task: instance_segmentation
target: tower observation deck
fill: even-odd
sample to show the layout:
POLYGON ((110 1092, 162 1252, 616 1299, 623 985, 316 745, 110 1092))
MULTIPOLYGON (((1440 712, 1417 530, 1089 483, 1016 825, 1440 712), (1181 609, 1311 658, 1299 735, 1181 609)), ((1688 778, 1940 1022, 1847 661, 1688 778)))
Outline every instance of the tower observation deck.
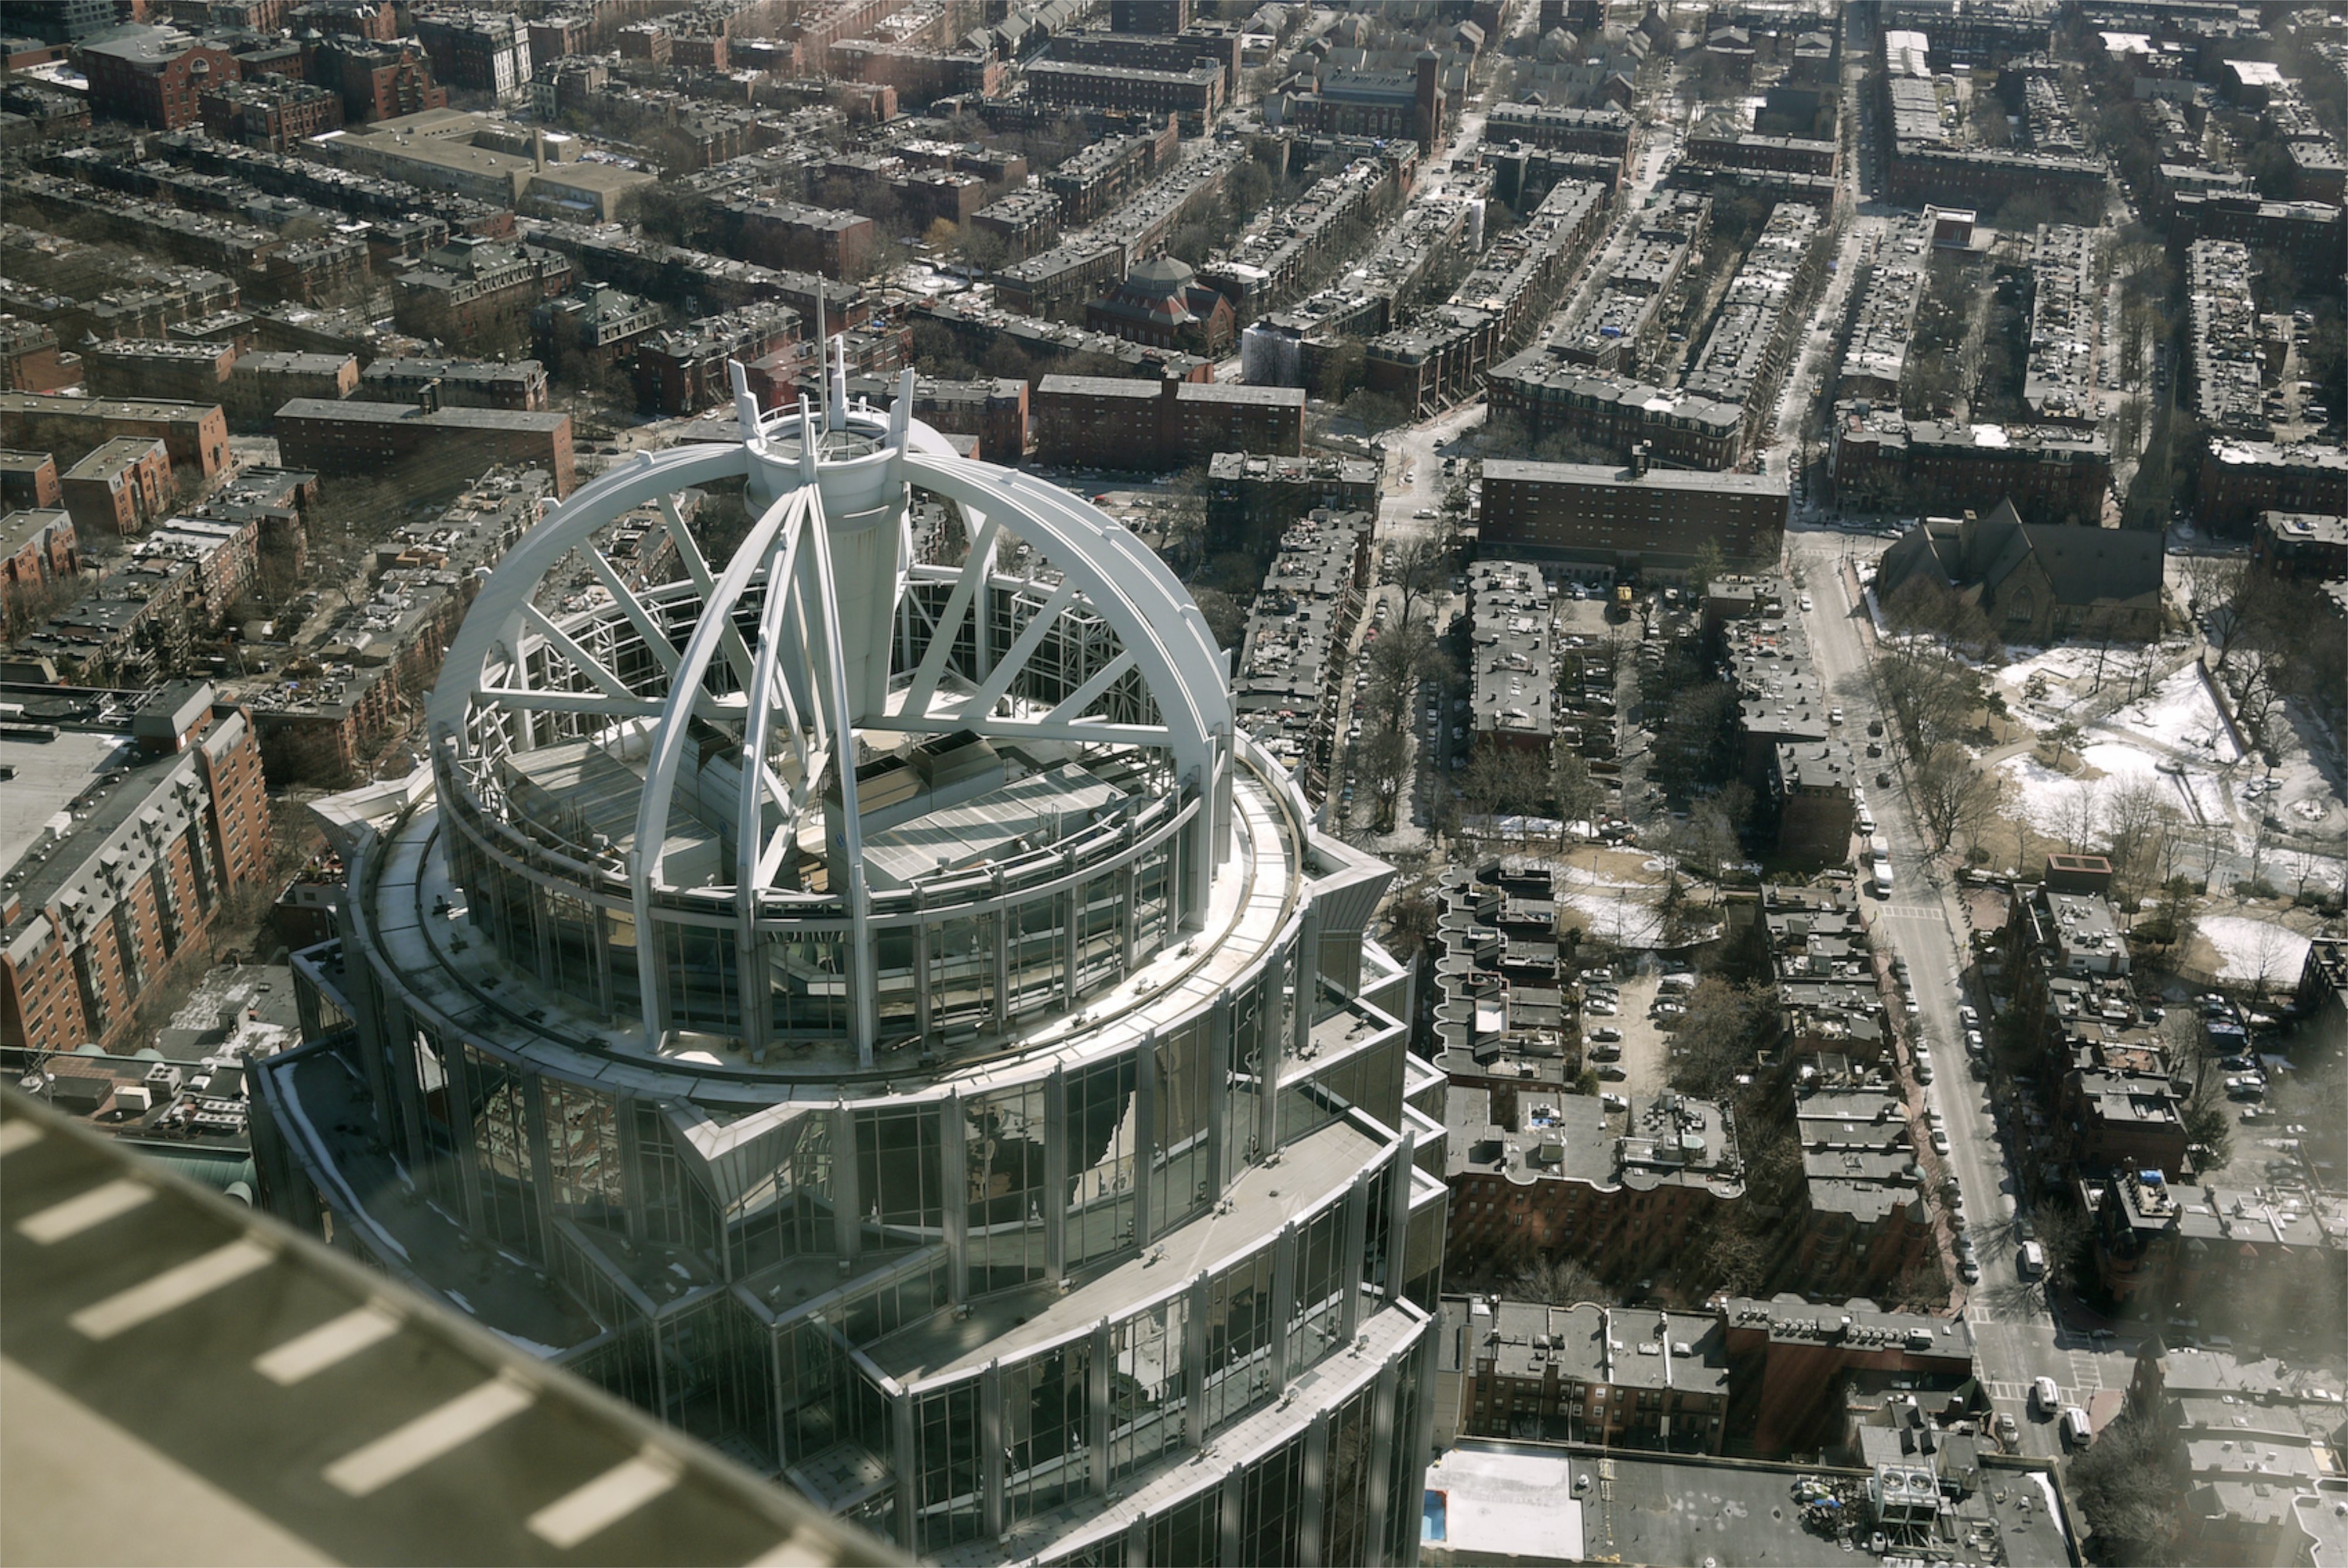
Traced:
POLYGON ((1390 871, 1317 830, 1294 783, 1234 725, 1227 661, 1186 592, 1138 538, 1083 500, 1033 477, 963 458, 906 411, 850 406, 838 358, 822 405, 763 415, 735 375, 739 439, 643 455, 600 476, 520 540, 482 584, 427 703, 428 764, 318 804, 348 872, 337 940, 295 956, 307 1041, 259 1068, 255 1148, 266 1204, 925 1558, 949 1562, 1365 1563, 1414 1560, 1434 1394, 1432 1311, 1442 1244, 1440 1079, 1406 1053, 1407 976, 1365 932, 1390 871), (674 545, 675 581, 634 582, 597 547, 610 524, 647 507, 674 545), (955 566, 915 561, 907 518, 914 494, 942 504, 964 549, 955 566), (691 489, 740 498, 747 535, 720 550, 677 503, 691 489))

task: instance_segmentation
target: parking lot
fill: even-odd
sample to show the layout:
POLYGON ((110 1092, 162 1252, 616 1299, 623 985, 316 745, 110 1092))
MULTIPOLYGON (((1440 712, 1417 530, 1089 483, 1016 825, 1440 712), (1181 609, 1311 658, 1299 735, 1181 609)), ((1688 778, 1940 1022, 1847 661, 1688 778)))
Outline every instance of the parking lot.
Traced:
POLYGON ((1650 1013, 1659 988, 1659 978, 1653 973, 1636 973, 1618 983, 1620 1011, 1613 1017, 1591 1016, 1585 1006, 1583 1027, 1586 1042, 1597 1028, 1611 1028, 1622 1033, 1619 1060, 1611 1063, 1592 1061, 1608 1091, 1642 1099, 1668 1091, 1670 1080, 1670 1036, 1657 1027, 1650 1013))

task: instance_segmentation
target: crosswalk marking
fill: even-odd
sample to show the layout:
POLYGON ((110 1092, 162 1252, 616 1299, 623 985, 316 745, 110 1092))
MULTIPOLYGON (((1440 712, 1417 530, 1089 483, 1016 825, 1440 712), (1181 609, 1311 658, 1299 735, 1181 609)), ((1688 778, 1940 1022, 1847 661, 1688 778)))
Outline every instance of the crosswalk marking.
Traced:
POLYGON ((333 1366, 397 1332, 401 1323, 396 1316, 378 1305, 371 1304, 348 1312, 255 1358, 253 1368, 280 1386, 291 1386, 333 1366))
POLYGON ((163 1316, 267 1266, 275 1256, 277 1249, 244 1236, 70 1315, 68 1325, 91 1340, 103 1341, 163 1316))
POLYGON ((534 1396, 518 1381, 503 1376, 480 1385, 347 1454, 324 1469, 324 1480, 354 1497, 366 1497, 461 1446, 530 1406, 534 1396))
POLYGON ((18 1232, 44 1246, 66 1240, 147 1204, 154 1197, 154 1188, 132 1178, 117 1178, 37 1212, 19 1223, 18 1232))
POLYGON ((672 1459, 649 1450, 619 1464, 530 1516, 530 1531, 561 1549, 569 1549, 596 1534, 671 1490, 676 1482, 677 1470, 672 1459))

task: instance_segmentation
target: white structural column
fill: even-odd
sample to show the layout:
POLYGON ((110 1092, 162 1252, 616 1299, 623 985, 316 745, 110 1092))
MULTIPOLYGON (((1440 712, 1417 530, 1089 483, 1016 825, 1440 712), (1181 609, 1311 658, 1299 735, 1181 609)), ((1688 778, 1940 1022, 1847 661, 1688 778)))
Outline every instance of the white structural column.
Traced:
MULTIPOLYGON (((629 866, 647 1045, 657 1050, 664 1002, 661 983, 660 937, 653 914, 653 893, 659 877, 677 770, 690 731, 685 718, 731 619, 725 610, 736 602, 755 574, 771 561, 780 535, 806 527, 815 494, 805 488, 782 496, 767 508, 714 589, 713 600, 688 641, 674 685, 661 710, 640 803, 629 866)), ((736 977, 747 998, 749 976, 736 977)), ((752 691, 752 707, 766 699, 752 691)))

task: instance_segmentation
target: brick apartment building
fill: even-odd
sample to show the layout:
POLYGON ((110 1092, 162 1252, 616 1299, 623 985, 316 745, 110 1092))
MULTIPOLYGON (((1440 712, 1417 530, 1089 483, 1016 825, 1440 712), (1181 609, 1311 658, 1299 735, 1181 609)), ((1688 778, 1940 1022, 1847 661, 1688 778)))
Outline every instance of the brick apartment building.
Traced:
POLYGON ((373 401, 422 403, 428 399, 442 408, 469 407, 538 412, 549 407, 549 380, 542 364, 537 360, 482 361, 397 356, 374 359, 359 374, 361 394, 373 401))
POLYGON ((1484 547, 1570 562, 1606 565, 1626 575, 1648 569, 1684 570, 1711 548, 1728 562, 1775 563, 1780 550, 1788 506, 1787 482, 1777 477, 1653 469, 1638 453, 1629 466, 1487 460, 1478 522, 1484 547))
POLYGON ((268 869, 268 805, 254 730, 242 710, 217 702, 210 685, 181 683, 165 687, 133 709, 129 693, 80 693, 81 714, 59 717, 51 740, 0 738, 0 752, 40 749, 42 767, 19 771, 15 806, 50 825, 12 851, 9 896, 0 906, 0 1047, 65 1054, 90 1042, 108 1050, 126 1048, 140 1020, 139 1001, 183 966, 211 963, 211 929, 234 892, 260 882, 268 869))
POLYGON ((1540 1100, 1537 1091, 1453 1084, 1447 1091, 1447 1172, 1452 1197, 1447 1243, 1449 1267, 1524 1266, 1541 1257, 1568 1256, 1622 1283, 1667 1271, 1700 1229, 1732 1219, 1745 1194, 1740 1157, 1720 1106, 1673 1095, 1631 1099, 1626 1112, 1609 1112, 1593 1097, 1566 1094, 1540 1100))
POLYGON ((53 508, 63 505, 59 476, 54 456, 46 452, 0 450, 0 507, 8 510, 53 508))
POLYGON ((0 393, 0 444, 15 448, 49 450, 63 463, 75 463, 101 444, 121 436, 140 436, 161 440, 175 468, 188 469, 200 482, 210 483, 226 468, 229 457, 226 415, 217 404, 178 403, 149 399, 93 399, 45 396, 22 393, 0 393))
POLYGON ((181 402, 211 403, 221 401, 236 354, 234 344, 168 339, 128 338, 86 345, 83 356, 87 382, 92 394, 98 396, 158 398, 181 402))
POLYGON ((1450 105, 1442 84, 1440 58, 1431 50, 1422 53, 1411 69, 1340 69, 1328 71, 1287 101, 1283 120, 1305 134, 1414 140, 1424 154, 1445 136, 1450 105))
POLYGON ((125 120, 152 128, 171 130, 200 123, 200 94, 209 87, 239 79, 243 67, 233 54, 167 26, 136 26, 116 31, 80 44, 75 55, 86 77, 92 112, 100 118, 125 120))
POLYGON ((345 108, 340 95, 322 86, 273 74, 215 85, 203 89, 198 101, 205 134, 218 140, 232 141, 280 154, 290 152, 309 138, 342 128, 345 108))
POLYGON ((56 328, 46 323, 27 321, 10 315, 0 315, 0 391, 57 392, 79 384, 84 374, 78 356, 62 353, 56 328))
POLYGON ((744 260, 771 268, 819 273, 829 279, 861 279, 869 271, 879 228, 870 218, 855 212, 762 200, 730 203, 722 210, 735 230, 731 250, 744 260))
POLYGON ((172 466, 162 441, 150 436, 120 436, 98 446, 65 472, 59 482, 63 503, 81 535, 94 538, 126 538, 139 534, 169 514, 174 497, 172 466))
POLYGON ((1678 1313, 1584 1303, 1569 1306, 1451 1296, 1443 1299, 1443 1332, 1464 1336, 1457 1435, 1584 1443, 1597 1446, 1718 1454, 1724 1450, 1730 1398, 1730 1363, 1723 1322, 1715 1313, 1678 1313))
POLYGON ((571 288, 574 270, 567 256, 541 247, 467 236, 456 238, 429 254, 424 266, 396 278, 394 320, 402 331, 453 344, 526 341, 535 310, 545 301, 560 297, 571 288))
POLYGON ((2198 517, 2209 528, 2245 534, 2262 512, 2339 513, 2348 492, 2348 455, 2337 447, 2314 445, 2282 446, 2266 442, 2212 439, 2208 442, 2199 466, 2196 497, 2198 517))
POLYGON ((1299 388, 1050 374, 1041 378, 1034 398, 1039 455, 1048 464, 1126 469, 1171 467, 1228 450, 1293 456, 1302 451, 1304 393, 1299 388))
POLYGON ((68 585, 83 569, 72 517, 57 507, 12 509, 0 514, 0 618, 8 635, 15 636, 46 608, 51 595, 68 585))
POLYGON ((2263 572, 2277 578, 2321 582, 2348 578, 2348 516, 2266 511, 2259 514, 2252 532, 2254 562, 2263 572))
POLYGON ((1824 866, 1840 865, 1849 860, 1856 813, 1851 790, 1859 776, 1850 747, 1838 740, 1807 744, 1787 743, 1776 746, 1771 777, 1771 799, 1778 816, 1777 855, 1787 861, 1824 866))
POLYGON ((988 462, 1014 466, 1025 458, 1031 394, 1025 379, 1013 377, 967 381, 916 380, 911 415, 942 432, 978 437, 978 456, 988 462))
POLYGON ((638 407, 647 412, 674 415, 696 413, 723 405, 730 395, 727 364, 736 360, 747 364, 800 341, 802 319, 790 306, 760 302, 700 319, 642 338, 637 344, 633 372, 638 407))
POLYGON ((260 351, 240 354, 232 367, 226 389, 225 407, 232 429, 263 433, 273 429, 275 409, 297 398, 340 399, 352 395, 360 384, 360 368, 355 355, 291 352, 260 351))
POLYGON ((1179 116, 1186 132, 1200 136, 1220 110, 1226 96, 1223 71, 1207 64, 1182 70, 1147 70, 1045 60, 1030 63, 1025 75, 1032 102, 1050 109, 1098 108, 1179 116))
POLYGON ((326 38, 309 51, 309 79, 340 95, 345 125, 362 125, 448 107, 448 88, 435 82, 429 56, 414 40, 345 36, 326 38))
POLYGON ((1880 1311, 1865 1301, 1819 1301, 1785 1293, 1767 1300, 1734 1296, 1720 1307, 1731 1389, 1728 1452, 1764 1458, 1832 1448, 1844 1440, 1847 1398, 1855 1384, 1863 1389, 1903 1389, 1923 1393, 1957 1390, 1974 1375, 1975 1343, 1967 1319, 1880 1311))
POLYGON ((429 410, 407 404, 297 399, 281 406, 274 417, 283 462, 328 476, 381 476, 403 469, 422 478, 419 461, 429 461, 434 474, 456 482, 496 462, 542 467, 553 476, 555 495, 567 497, 576 479, 571 415, 458 407, 429 410))
POLYGON ((1293 521, 1320 507, 1338 512, 1375 511, 1378 504, 1378 467, 1369 460, 1320 455, 1283 457, 1220 451, 1210 457, 1207 521, 1210 537, 1222 548, 1254 549, 1277 538, 1293 521))

